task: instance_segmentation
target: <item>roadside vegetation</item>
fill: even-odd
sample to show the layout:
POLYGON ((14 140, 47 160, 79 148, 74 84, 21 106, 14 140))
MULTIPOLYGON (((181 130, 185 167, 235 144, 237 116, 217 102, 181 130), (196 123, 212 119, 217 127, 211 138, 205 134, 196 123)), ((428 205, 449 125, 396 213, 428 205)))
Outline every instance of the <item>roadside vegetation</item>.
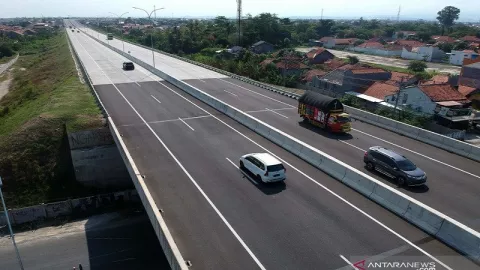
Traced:
POLYGON ((80 81, 68 44, 64 31, 56 31, 47 36, 22 42, 17 49, 20 54, 11 75, 13 79, 8 92, 0 101, 0 175, 3 179, 5 196, 9 207, 17 207, 47 202, 86 194, 91 192, 76 183, 71 161, 66 131, 72 132, 84 129, 100 127, 105 124, 103 118, 88 87, 80 81))

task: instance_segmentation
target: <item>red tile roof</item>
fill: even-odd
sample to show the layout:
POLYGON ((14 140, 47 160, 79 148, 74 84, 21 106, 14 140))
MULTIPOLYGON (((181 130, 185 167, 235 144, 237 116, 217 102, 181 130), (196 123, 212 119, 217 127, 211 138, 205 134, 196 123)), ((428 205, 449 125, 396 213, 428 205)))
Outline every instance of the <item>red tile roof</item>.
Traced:
POLYGON ((458 89, 458 91, 466 97, 470 94, 477 89, 477 88, 461 85, 460 85, 458 89))
POLYGON ((316 57, 315 56, 320 54, 326 51, 329 52, 326 49, 322 48, 316 48, 318 49, 314 49, 308 52, 306 55, 308 59, 312 59, 316 57))
POLYGON ((425 45, 424 43, 414 40, 397 40, 395 43, 398 45, 414 47, 421 47, 425 45))
POLYGON ((354 38, 350 38, 352 39, 335 39, 335 45, 348 45, 353 43, 358 39, 354 38))
POLYGON ((452 43, 456 41, 456 39, 448 36, 432 36, 432 39, 436 40, 437 42, 441 42, 452 43))
POLYGON ((312 79, 316 76, 324 76, 327 72, 322 70, 314 69, 315 70, 310 70, 307 72, 302 80, 308 82, 312 81, 312 79))
POLYGON ((384 46, 384 45, 378 42, 366 42, 364 43, 359 45, 356 47, 365 48, 383 48, 384 46))
POLYGON ((476 48, 480 47, 480 43, 475 42, 471 42, 473 43, 470 43, 469 47, 472 48, 476 48))
POLYGON ((391 81, 397 82, 401 82, 403 76, 403 81, 406 81, 414 77, 415 76, 411 74, 398 72, 392 71, 391 74, 392 74, 390 80, 391 81))
POLYGON ((384 50, 391 51, 403 51, 401 50, 405 47, 406 48, 412 48, 409 46, 405 46, 394 44, 389 45, 385 46, 384 50))
POLYGON ((441 74, 433 76, 430 80, 422 81, 421 83, 422 85, 437 84, 444 84, 448 83, 449 79, 449 77, 448 75, 444 75, 441 74))
POLYGON ((339 68, 342 66, 347 65, 341 60, 336 59, 332 59, 330 60, 329 60, 324 63, 326 66, 327 67, 332 70, 339 68))
POLYGON ((323 37, 319 40, 322 42, 327 42, 327 41, 335 38, 332 37, 323 37))
POLYGON ((260 65, 265 67, 266 66, 273 62, 275 59, 273 59, 269 58, 271 59, 266 59, 260 63, 260 65))
POLYGON ((447 84, 430 84, 428 85, 419 85, 419 87, 431 100, 435 102, 446 101, 466 101, 466 97, 452 87, 451 85, 447 84))
POLYGON ((280 69, 306 69, 309 67, 304 64, 299 62, 289 61, 281 61, 277 63, 276 62, 276 67, 280 69))
POLYGON ((394 94, 397 92, 398 88, 397 86, 389 84, 382 82, 376 82, 373 84, 368 88, 362 92, 362 90, 359 90, 360 93, 366 95, 377 98, 383 100, 384 100, 385 96, 389 95, 394 94))
POLYGON ((475 36, 465 36, 461 38, 461 40, 469 42, 480 42, 480 38, 478 38, 475 36))
POLYGON ((388 72, 384 70, 379 68, 363 68, 359 69, 354 69, 350 71, 354 74, 368 74, 380 73, 384 73, 388 72))

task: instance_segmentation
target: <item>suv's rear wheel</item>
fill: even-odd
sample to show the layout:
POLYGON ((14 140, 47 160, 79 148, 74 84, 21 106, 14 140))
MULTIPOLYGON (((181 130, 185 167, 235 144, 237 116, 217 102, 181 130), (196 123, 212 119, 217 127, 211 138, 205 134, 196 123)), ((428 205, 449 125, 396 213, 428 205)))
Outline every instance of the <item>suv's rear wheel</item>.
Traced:
POLYGON ((373 163, 371 162, 367 162, 366 165, 367 170, 370 170, 371 171, 375 169, 375 167, 373 163))

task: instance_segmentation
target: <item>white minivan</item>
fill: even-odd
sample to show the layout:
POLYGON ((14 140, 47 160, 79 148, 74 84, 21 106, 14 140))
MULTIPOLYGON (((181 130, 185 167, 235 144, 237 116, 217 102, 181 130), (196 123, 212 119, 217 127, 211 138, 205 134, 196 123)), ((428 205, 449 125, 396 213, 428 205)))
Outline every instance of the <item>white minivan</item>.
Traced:
POLYGON ((286 178, 286 174, 285 176, 286 169, 280 161, 271 155, 267 153, 254 153, 243 155, 240 159, 240 169, 250 172, 255 179, 261 181, 265 183, 274 182, 284 181, 286 178))

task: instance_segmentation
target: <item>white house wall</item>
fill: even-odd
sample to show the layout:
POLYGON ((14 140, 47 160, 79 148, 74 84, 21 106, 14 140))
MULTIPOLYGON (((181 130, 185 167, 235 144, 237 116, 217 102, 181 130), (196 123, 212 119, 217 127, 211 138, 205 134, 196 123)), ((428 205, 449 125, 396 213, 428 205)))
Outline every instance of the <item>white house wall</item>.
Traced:
POLYGON ((401 56, 402 51, 398 50, 399 51, 392 51, 374 48, 368 48, 354 47, 348 49, 357 52, 361 52, 367 54, 383 56, 401 56))
MULTIPOLYGON (((417 87, 413 87, 411 88, 403 89, 399 96, 398 106, 407 107, 405 106, 411 105, 411 109, 415 111, 419 106, 422 113, 430 115, 434 114, 435 106, 436 108, 436 103, 434 102, 417 87), (404 94, 408 94, 406 103, 403 103, 404 94)), ((385 97, 385 101, 395 106, 396 101, 392 101, 392 96, 395 95, 390 95, 385 97)))

